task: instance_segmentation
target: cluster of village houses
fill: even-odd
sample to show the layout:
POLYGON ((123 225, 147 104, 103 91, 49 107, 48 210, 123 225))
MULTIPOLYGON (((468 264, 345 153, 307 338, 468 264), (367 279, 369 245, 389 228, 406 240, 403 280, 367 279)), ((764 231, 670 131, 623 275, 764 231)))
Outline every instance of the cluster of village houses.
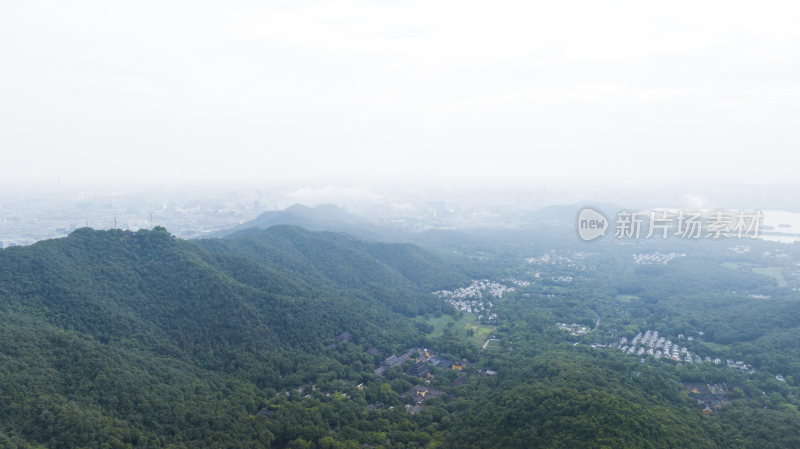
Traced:
POLYGON ((514 287, 510 287, 493 281, 485 280, 473 280, 469 286, 456 289, 452 291, 448 290, 441 290, 432 293, 437 296, 448 299, 456 299, 483 298, 487 296, 491 297, 502 298, 504 294, 515 290, 514 287))
MULTIPOLYGON (((640 331, 630 342, 626 337, 622 337, 618 344, 613 344, 612 347, 617 347, 622 351, 628 354, 643 355, 650 355, 657 359, 664 357, 675 361, 696 362, 703 362, 701 357, 689 351, 686 347, 682 347, 678 344, 674 344, 671 340, 660 337, 658 331, 647 330, 643 335, 640 331)), ((719 364, 721 359, 716 359, 714 363, 719 364)))
POLYGON ((563 282, 568 283, 572 282, 574 278, 572 276, 566 275, 562 275, 564 276, 554 276, 553 275, 552 280, 558 282, 563 282))
MULTIPOLYGON (((457 359, 435 354, 433 350, 426 348, 417 347, 408 349, 399 355, 394 354, 386 358, 374 370, 374 374, 383 375, 387 370, 399 368, 407 362, 412 362, 406 371, 407 374, 420 378, 422 380, 427 380, 433 377, 430 369, 434 368, 449 369, 461 371, 473 364, 465 358, 457 359)), ((345 331, 336 338, 340 342, 352 342, 352 335, 349 331, 345 331)), ((376 355, 380 352, 374 345, 365 350, 370 355, 376 355)), ((483 376, 493 376, 497 372, 490 370, 484 370, 479 373, 483 376)), ((335 349, 337 344, 327 345, 327 349, 335 349)))
POLYGON ((577 324, 573 323, 572 324, 560 323, 555 324, 559 329, 567 331, 573 336, 587 335, 590 330, 587 326, 577 324))
MULTIPOLYGON (((622 337, 618 342, 610 346, 618 348, 623 352, 629 354, 634 354, 640 356, 652 356, 656 359, 663 358, 691 363, 709 362, 720 366, 723 362, 720 358, 702 357, 690 351, 684 346, 674 343, 670 340, 660 336, 658 331, 647 330, 644 334, 638 333, 630 342, 626 337, 622 337)), ((735 361, 728 358, 725 362, 727 367, 747 373, 751 373, 756 372, 752 366, 741 361, 735 361)), ((691 341, 695 338, 690 336, 686 339, 691 341)), ((681 339, 684 337, 681 333, 678 338, 681 339)))
POLYGON ((516 286, 521 287, 528 287, 532 284, 531 283, 530 281, 520 280, 512 278, 507 280, 516 286))
POLYGON ((479 314, 478 319, 497 320, 497 314, 492 312, 493 302, 488 298, 501 298, 507 293, 516 289, 496 282, 485 280, 473 280, 470 286, 457 289, 452 291, 448 290, 441 290, 432 293, 436 296, 442 298, 457 310, 466 312, 479 314))
POLYGON ((717 414, 722 407, 727 404, 726 393, 731 387, 724 383, 720 384, 688 383, 683 384, 689 396, 697 400, 699 404, 703 407, 702 414, 707 415, 717 414))
MULTIPOLYGON (((621 337, 619 341, 608 345, 601 343, 593 343, 591 347, 596 348, 608 347, 617 348, 624 353, 642 357, 651 356, 657 359, 668 359, 681 362, 694 363, 708 362, 717 365, 724 364, 720 358, 702 357, 690 351, 685 347, 671 341, 659 335, 658 331, 648 330, 643 333, 639 333, 629 341, 627 337, 621 337)), ((568 332, 573 336, 581 336, 586 335, 591 331, 586 325, 559 323, 555 323, 558 328, 568 332)), ((752 366, 742 361, 727 359, 724 362, 728 368, 751 374, 756 371, 752 366)), ((693 341, 694 337, 690 336, 686 337, 680 333, 678 338, 693 341)))
POLYGON ((576 264, 573 259, 585 259, 589 254, 581 252, 574 252, 569 256, 558 254, 556 250, 551 250, 550 252, 538 257, 530 257, 525 259, 529 264, 536 265, 548 265, 557 266, 579 270, 583 270, 584 267, 576 264))
MULTIPOLYGON (((433 376, 431 369, 437 368, 461 371, 473 364, 466 359, 457 359, 435 354, 431 349, 417 347, 410 348, 399 355, 392 355, 381 362, 373 372, 382 376, 387 370, 400 368, 409 361, 410 363, 405 372, 428 383, 433 376)), ((416 413, 422 410, 424 401, 443 395, 444 391, 431 388, 418 384, 402 394, 401 398, 411 397, 411 404, 406 405, 406 409, 411 413, 416 413)), ((338 343, 331 343, 325 347, 329 350, 336 349, 340 343, 352 343, 353 336, 348 330, 337 336, 338 343)), ((297 392, 305 398, 312 398, 317 389, 317 385, 307 385, 297 388, 297 392)), ((497 375, 496 371, 486 369, 479 372, 481 376, 487 377, 497 375)), ((462 375, 457 378, 451 383, 455 386, 462 385, 467 379, 462 375)), ((365 350, 369 355, 376 355, 380 352, 376 347, 372 346, 365 350)), ((274 412, 264 408, 258 412, 266 417, 274 412)), ((380 404, 375 403, 367 406, 367 410, 380 408, 380 404)), ((285 394, 288 398, 292 392, 288 390, 275 396, 285 394)), ((322 395, 331 396, 331 392, 323 391, 322 395)), ((363 389, 365 384, 359 384, 356 388, 363 389)), ((350 397, 346 394, 341 394, 345 399, 350 397)))
MULTIPOLYGON (((555 276, 551 276, 551 280, 556 282, 571 283, 574 279, 574 277, 569 275, 559 275, 555 276)), ((534 278, 539 279, 543 278, 542 277, 543 272, 537 272, 534 274, 534 278)), ((553 297, 555 296, 551 294, 545 296, 549 297, 553 297)))
POLYGON ((684 253, 675 253, 677 252, 665 253, 656 252, 652 253, 631 254, 636 264, 666 264, 675 259, 680 257, 684 257, 687 255, 684 253))
MULTIPOLYGON (((566 268, 579 271, 585 269, 585 267, 576 263, 573 259, 583 259, 592 254, 580 252, 572 252, 570 256, 559 254, 555 250, 551 250, 550 252, 538 257, 530 257, 525 259, 529 264, 536 265, 546 265, 557 266, 560 268, 566 268)), ((558 275, 550 277, 552 281, 566 283, 571 283, 575 278, 570 275, 558 275)), ((543 272, 536 272, 533 276, 537 279, 542 279, 543 272)))
POLYGON ((441 396, 445 393, 444 391, 435 389, 420 385, 416 385, 404 393, 399 397, 403 398, 410 397, 414 403, 406 405, 406 410, 413 414, 420 412, 423 408, 423 403, 427 400, 441 396))
POLYGON ((397 368, 409 361, 413 363, 406 373, 422 379, 429 379, 432 375, 430 369, 435 367, 451 369, 460 371, 469 366, 470 364, 466 359, 454 360, 439 356, 429 349, 423 348, 411 348, 399 355, 393 355, 387 358, 374 370, 375 374, 381 375, 388 370, 397 368))
MULTIPOLYGON (((398 355, 393 355, 383 360, 374 372, 382 376, 387 370, 399 368, 407 362, 411 363, 407 369, 406 374, 414 376, 424 381, 428 382, 433 375, 430 370, 434 368, 449 369, 460 371, 472 364, 464 358, 457 360, 437 355, 431 350, 426 348, 411 348, 398 355)), ((439 390, 418 384, 402 394, 401 398, 411 397, 412 403, 405 406, 410 413, 416 413, 422 410, 424 401, 443 395, 444 391, 439 390)), ((457 386, 466 382, 464 376, 460 376, 451 383, 457 386)), ((490 370, 484 370, 479 373, 483 376, 495 376, 497 372, 490 370)), ((373 404, 367 408, 377 408, 379 404, 373 404)))

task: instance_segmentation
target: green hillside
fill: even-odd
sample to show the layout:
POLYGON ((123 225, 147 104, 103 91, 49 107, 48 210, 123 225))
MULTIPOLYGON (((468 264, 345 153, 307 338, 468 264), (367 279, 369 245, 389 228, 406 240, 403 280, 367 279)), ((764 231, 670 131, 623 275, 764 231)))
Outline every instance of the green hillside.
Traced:
POLYGON ((465 262, 409 244, 365 242, 343 234, 309 231, 290 226, 276 226, 263 230, 248 230, 224 239, 180 241, 161 228, 136 232, 77 230, 68 237, 0 250, 0 448, 569 448, 725 448, 798 447, 800 443, 800 397, 796 383, 797 304, 794 293, 768 277, 725 269, 713 247, 687 260, 668 265, 636 266, 625 247, 612 247, 594 259, 572 252, 551 252, 547 265, 529 262, 497 253, 482 263, 507 275, 479 282, 468 275, 481 257, 465 262), (645 354, 625 354, 611 344, 651 328, 698 353, 745 359, 757 368, 748 374, 708 362, 658 361, 645 354), (463 292, 458 301, 485 302, 500 318, 489 322, 484 310, 458 311, 431 292, 444 289, 463 292), (711 393, 702 400, 722 404, 707 414, 689 390, 709 384, 725 384, 725 393, 711 393), (497 286, 509 287, 502 296, 465 295, 475 285, 497 286), (571 334, 554 324, 564 322, 591 329, 585 335, 571 334), (376 371, 383 361, 402 355, 411 359, 376 371), (750 292, 769 292, 771 301, 749 297, 750 292))
MULTIPOLYGON (((178 240, 162 229, 136 232, 77 230, 67 238, 41 242, 29 247, 0 250, 1 346, 0 397, 6 405, 0 412, 0 430, 28 441, 54 447, 77 447, 94 442, 130 442, 171 434, 171 441, 207 441, 214 432, 208 425, 217 416, 233 422, 257 411, 255 400, 268 391, 317 379, 318 374, 345 368, 325 354, 323 347, 345 331, 351 332, 355 341, 384 348, 411 344, 416 334, 413 324, 396 316, 386 298, 376 299, 371 285, 388 278, 412 296, 415 307, 432 309, 442 306, 401 273, 360 250, 343 250, 335 260, 337 272, 325 271, 323 262, 314 274, 299 272, 305 264, 259 263, 249 258, 211 251, 196 243, 178 240), (329 284, 349 285, 346 289, 319 283, 322 271, 329 284)), ((299 237, 311 239, 315 245, 338 245, 336 235, 318 235, 286 228, 282 234, 271 234, 269 253, 274 260, 289 261, 303 250, 299 237)), ((248 441, 264 428, 244 429, 248 441)), ((401 302, 403 295, 393 294, 390 299, 401 302)))

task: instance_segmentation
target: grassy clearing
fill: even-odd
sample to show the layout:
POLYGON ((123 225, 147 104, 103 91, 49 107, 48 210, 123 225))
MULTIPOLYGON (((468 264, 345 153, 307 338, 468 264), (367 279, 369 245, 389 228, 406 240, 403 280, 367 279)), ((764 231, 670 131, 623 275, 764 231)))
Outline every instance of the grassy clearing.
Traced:
POLYGON ((716 353, 718 354, 723 353, 727 353, 730 349, 729 345, 728 345, 717 343, 707 341, 703 341, 702 344, 706 346, 716 353))
POLYGON ((463 313, 463 315, 456 314, 455 316, 449 315, 442 315, 438 317, 431 316, 427 318, 421 318, 422 321, 432 326, 434 330, 427 335, 434 338, 442 335, 444 329, 449 328, 451 333, 466 340, 470 340, 474 345, 482 345, 489 336, 495 331, 494 327, 484 325, 478 322, 476 313, 463 313), (471 328, 475 334, 471 337, 468 337, 467 332, 471 328))
POLYGON ((489 341, 484 350, 487 351, 497 350, 501 350, 504 349, 503 343, 504 342, 495 340, 490 340, 492 341, 489 341))
POLYGON ((780 287, 786 286, 786 282, 783 275, 781 267, 764 267, 762 268, 753 268, 752 271, 756 273, 771 277, 777 280, 780 287))
POLYGON ((776 279, 780 287, 786 286, 787 283, 783 275, 783 268, 778 266, 766 267, 753 267, 752 264, 740 262, 725 262, 720 265, 726 268, 734 270, 745 268, 751 269, 753 273, 764 275, 776 279))

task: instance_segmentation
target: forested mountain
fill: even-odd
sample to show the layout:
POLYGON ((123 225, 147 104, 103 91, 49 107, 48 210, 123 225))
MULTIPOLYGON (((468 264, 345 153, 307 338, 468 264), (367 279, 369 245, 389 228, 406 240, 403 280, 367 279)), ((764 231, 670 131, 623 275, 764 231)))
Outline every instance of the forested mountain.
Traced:
POLYGON ((173 435, 172 441, 207 441, 217 425, 209 427, 210 419, 224 415, 230 421, 256 412, 257 391, 305 382, 333 369, 322 347, 347 330, 354 341, 387 349, 414 344, 418 339, 415 327, 392 310, 410 315, 442 309, 442 304, 427 293, 439 277, 458 283, 459 275, 431 262, 437 258, 414 247, 368 244, 334 234, 315 234, 295 228, 284 227, 238 240, 199 243, 177 240, 162 228, 138 232, 78 230, 66 238, 0 251, 0 402, 10 405, 0 410, 0 429, 17 440, 57 447, 79 447, 96 442, 134 442, 146 435, 173 435))
POLYGON ((246 257, 276 269, 289 269, 314 279, 318 283, 322 282, 327 286, 356 286, 364 284, 381 284, 387 286, 422 286, 430 290, 444 286, 452 288, 469 280, 463 273, 454 269, 462 262, 454 258, 437 255, 410 244, 367 242, 345 234, 326 232, 309 232, 295 226, 274 226, 263 231, 253 228, 233 234, 232 238, 198 240, 198 244, 215 252, 246 257))
POLYGON ((222 239, 179 241, 162 228, 136 231, 78 229, 68 237, 0 250, 0 448, 530 448, 726 448, 797 447, 800 443, 796 294, 800 279, 794 267, 800 255, 796 249, 752 243, 754 256, 722 242, 700 246, 665 242, 579 246, 554 231, 473 232, 458 245, 456 233, 439 234, 437 247, 456 250, 439 253, 412 245, 364 241, 347 234, 308 231, 291 225, 241 231, 222 239), (659 329, 663 338, 647 340, 652 352, 670 338, 682 352, 674 359, 625 348, 659 329), (640 265, 643 255, 664 263, 640 265), (747 361, 727 368, 725 358, 747 361))

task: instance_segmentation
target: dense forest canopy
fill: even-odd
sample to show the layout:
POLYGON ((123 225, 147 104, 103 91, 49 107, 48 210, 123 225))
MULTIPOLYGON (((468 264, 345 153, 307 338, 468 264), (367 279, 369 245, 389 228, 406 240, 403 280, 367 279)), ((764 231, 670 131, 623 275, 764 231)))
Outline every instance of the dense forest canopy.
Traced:
POLYGON ((727 242, 652 242, 622 245, 612 241, 580 246, 551 230, 422 234, 413 238, 427 246, 369 241, 334 232, 312 232, 290 225, 240 231, 224 239, 178 240, 163 228, 136 231, 77 229, 69 237, 0 250, 0 448, 100 448, 289 447, 293 448, 534 447, 692 447, 747 448, 800 446, 800 352, 800 307, 797 298, 799 250, 790 246, 748 241, 752 251, 733 251, 727 242))

